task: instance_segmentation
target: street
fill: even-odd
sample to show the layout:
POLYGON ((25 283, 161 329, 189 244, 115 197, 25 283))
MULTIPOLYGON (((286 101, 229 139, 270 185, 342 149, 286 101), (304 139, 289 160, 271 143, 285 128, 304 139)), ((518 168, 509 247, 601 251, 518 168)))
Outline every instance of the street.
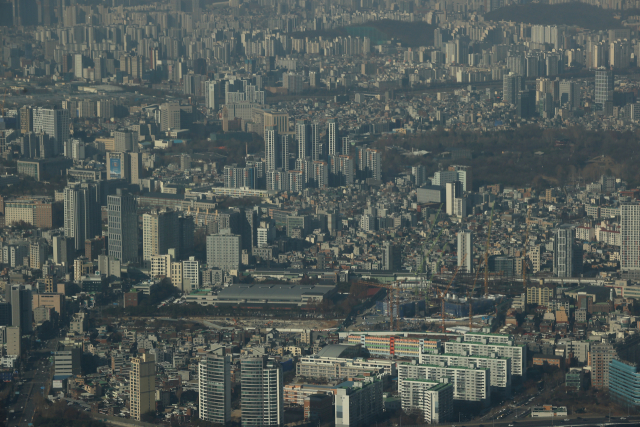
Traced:
POLYGON ((22 385, 15 387, 20 394, 15 404, 11 405, 6 408, 8 417, 7 426, 13 427, 14 426, 27 427, 29 423, 32 423, 36 408, 36 405, 32 396, 36 393, 43 393, 45 389, 52 379, 52 365, 49 364, 49 359, 52 351, 55 351, 58 341, 56 338, 47 342, 43 348, 30 352, 29 357, 34 357, 33 361, 25 364, 30 368, 27 370, 23 370, 20 376, 22 385))

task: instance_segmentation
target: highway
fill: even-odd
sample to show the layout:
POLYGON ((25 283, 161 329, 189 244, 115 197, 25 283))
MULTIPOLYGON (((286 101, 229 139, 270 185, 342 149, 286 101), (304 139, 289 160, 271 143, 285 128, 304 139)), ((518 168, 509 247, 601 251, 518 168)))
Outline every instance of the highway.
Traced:
POLYGON ((6 408, 8 419, 6 423, 7 427, 27 427, 33 420, 36 409, 36 405, 32 397, 37 393, 43 394, 51 383, 53 374, 53 366, 49 362, 49 357, 51 357, 51 352, 55 350, 59 340, 55 339, 46 342, 42 348, 31 352, 26 356, 34 358, 32 362, 24 363, 28 368, 20 373, 20 380, 24 383, 20 386, 16 386, 16 390, 20 393, 16 403, 6 408))

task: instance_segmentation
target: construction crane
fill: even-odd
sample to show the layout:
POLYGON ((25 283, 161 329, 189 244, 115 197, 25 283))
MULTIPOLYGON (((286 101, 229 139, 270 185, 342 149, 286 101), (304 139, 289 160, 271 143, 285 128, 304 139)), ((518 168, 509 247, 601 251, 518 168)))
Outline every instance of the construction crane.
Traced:
POLYGON ((440 294, 442 311, 441 313, 442 319, 441 328, 443 333, 445 333, 445 297, 454 281, 457 274, 460 269, 465 262, 466 258, 466 253, 462 259, 461 265, 457 266, 450 281, 447 286, 444 292, 440 294))
POLYGON ((490 240, 492 227, 492 222, 493 214, 495 206, 495 201, 491 211, 489 224, 488 227, 486 246, 485 255, 485 263, 484 278, 484 294, 486 298, 489 295, 488 284, 489 269, 488 268, 488 256, 489 252, 488 249, 490 244, 490 240))
MULTIPOLYGON (((399 288, 389 284, 383 284, 375 282, 360 281, 357 283, 364 285, 374 287, 383 288, 387 289, 388 293, 389 301, 389 313, 390 331, 394 331, 394 306, 396 309, 396 315, 399 316, 398 297, 397 293, 399 288)), ((396 323, 399 323, 397 320, 396 323)), ((399 328, 399 324, 397 325, 399 328)))
MULTIPOLYGON (((485 285, 485 295, 489 294, 488 293, 488 257, 490 241, 491 230, 493 214, 495 205, 495 202, 491 211, 488 229, 487 234, 487 239, 485 247, 484 265, 485 285)), ((473 307, 472 309, 471 297, 475 292, 475 288, 478 277, 480 270, 479 265, 474 279, 473 285, 467 297, 469 306, 469 329, 473 328, 472 327, 473 307)))
POLYGON ((522 275, 523 289, 526 293, 527 282, 526 278, 527 266, 527 248, 529 237, 529 225, 530 219, 531 209, 528 210, 526 221, 526 227, 524 243, 523 247, 522 268, 522 275))

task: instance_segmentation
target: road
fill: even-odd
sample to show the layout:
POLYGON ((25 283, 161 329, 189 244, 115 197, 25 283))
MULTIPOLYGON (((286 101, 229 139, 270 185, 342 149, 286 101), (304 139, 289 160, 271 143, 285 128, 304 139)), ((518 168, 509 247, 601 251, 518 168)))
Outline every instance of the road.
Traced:
POLYGON ((571 418, 566 423, 563 418, 558 417, 545 419, 546 418, 525 418, 518 421, 503 421, 497 422, 489 421, 485 421, 481 423, 476 422, 441 424, 439 425, 444 426, 477 427, 507 427, 512 425, 515 427, 533 427, 552 426, 569 427, 574 426, 578 427, 597 426, 631 426, 640 424, 640 416, 636 417, 630 417, 625 420, 621 420, 618 418, 610 420, 606 418, 595 418, 583 419, 571 418))
POLYGON ((58 339, 48 341, 41 349, 30 352, 29 356, 35 357, 33 362, 22 364, 28 366, 19 374, 24 385, 15 387, 20 394, 15 404, 11 405, 6 408, 9 419, 7 423, 7 427, 27 427, 29 423, 32 423, 36 409, 36 405, 32 396, 36 393, 43 393, 52 380, 52 366, 49 362, 50 353, 56 349, 58 339), (9 410, 14 410, 14 413, 10 413, 9 410))

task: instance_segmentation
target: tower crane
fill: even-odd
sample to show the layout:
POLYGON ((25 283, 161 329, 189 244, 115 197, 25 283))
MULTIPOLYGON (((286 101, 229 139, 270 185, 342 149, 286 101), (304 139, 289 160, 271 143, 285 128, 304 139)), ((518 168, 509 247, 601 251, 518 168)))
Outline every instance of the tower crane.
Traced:
POLYGON ((526 221, 526 227, 524 243, 523 248, 522 271, 522 275, 523 289, 526 293, 527 282, 526 278, 527 278, 526 274, 527 270, 527 248, 529 237, 529 228, 531 209, 528 210, 526 221))
MULTIPOLYGON (((492 224, 493 212, 494 212, 495 202, 492 207, 487 233, 487 240, 485 246, 484 266, 485 286, 485 295, 489 294, 488 293, 488 257, 492 224)), ((479 267, 478 267, 471 291, 469 296, 468 294, 469 312, 469 329, 473 328, 472 327, 472 322, 473 310, 471 301, 470 296, 473 296, 480 269, 479 267)))
POLYGON ((490 243, 490 239, 492 227, 492 223, 493 213, 495 206, 495 201, 492 207, 489 224, 488 228, 486 245, 485 258, 484 282, 484 294, 486 298, 489 294, 488 285, 488 277, 489 273, 488 268, 488 250, 490 243))
POLYGON ((396 310, 396 316, 399 316, 398 297, 397 292, 398 288, 392 285, 388 284, 383 284, 375 282, 360 281, 357 283, 364 285, 374 287, 383 288, 387 289, 389 298, 389 311, 390 331, 394 331, 394 306, 396 310))
POLYGON ((445 331, 445 302, 444 298, 454 281, 457 274, 461 267, 464 263, 466 259, 466 253, 462 259, 461 265, 456 267, 456 268, 451 279, 444 292, 440 294, 441 304, 442 310, 441 314, 442 318, 441 328, 443 334, 445 331))

